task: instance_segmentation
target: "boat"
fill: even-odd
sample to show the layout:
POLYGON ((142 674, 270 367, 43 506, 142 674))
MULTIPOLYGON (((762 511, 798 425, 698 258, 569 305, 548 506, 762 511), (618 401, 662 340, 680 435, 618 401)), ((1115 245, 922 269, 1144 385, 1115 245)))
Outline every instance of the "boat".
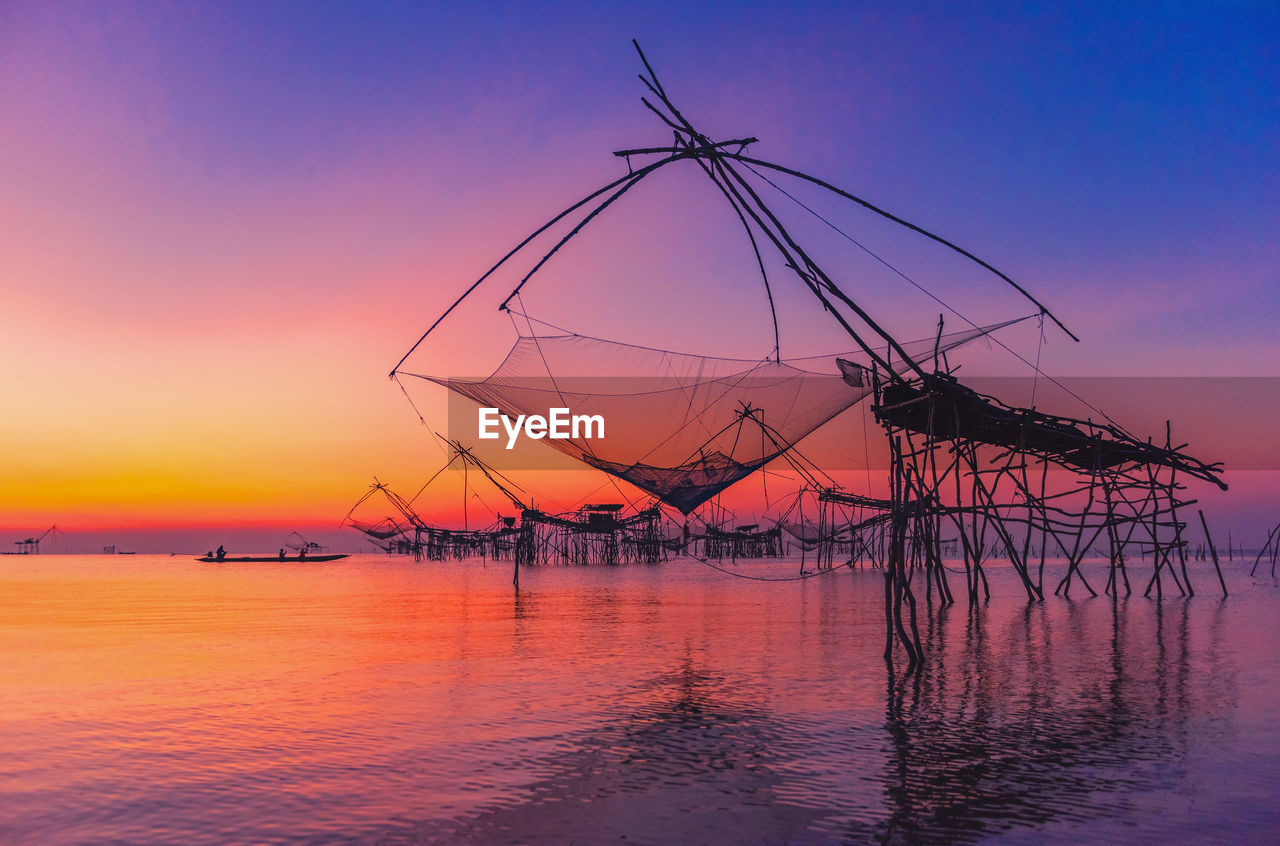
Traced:
POLYGON ((208 563, 254 563, 285 562, 327 562, 346 558, 349 554, 316 554, 303 557, 295 556, 285 557, 277 556, 226 556, 220 559, 215 556, 207 556, 197 557, 197 561, 208 563))

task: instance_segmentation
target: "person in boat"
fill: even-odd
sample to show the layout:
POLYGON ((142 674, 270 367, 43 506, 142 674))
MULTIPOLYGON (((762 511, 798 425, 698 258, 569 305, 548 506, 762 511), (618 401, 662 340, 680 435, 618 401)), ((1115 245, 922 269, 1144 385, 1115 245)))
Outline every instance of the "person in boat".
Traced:
POLYGON ((279 553, 279 559, 284 560, 286 556, 285 550, 284 548, 280 548, 279 553))
POLYGON ((216 560, 221 561, 225 559, 226 555, 225 548, 221 545, 218 546, 215 556, 216 560))
POLYGON ((304 547, 299 550, 298 556, 300 560, 305 559, 306 555, 306 548, 304 547))

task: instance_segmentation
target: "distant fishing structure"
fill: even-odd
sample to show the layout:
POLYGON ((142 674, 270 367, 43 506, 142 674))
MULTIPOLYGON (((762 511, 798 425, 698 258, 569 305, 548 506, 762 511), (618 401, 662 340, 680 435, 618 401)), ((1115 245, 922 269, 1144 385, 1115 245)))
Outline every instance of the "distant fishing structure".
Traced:
POLYGON ((65 540, 65 534, 55 525, 51 526, 38 536, 34 535, 14 542, 14 546, 18 548, 12 553, 5 553, 8 554, 29 555, 40 554, 40 543, 52 535, 55 539, 61 535, 65 540))
MULTIPOLYGON (((947 333, 941 315, 931 338, 907 343, 890 332, 817 261, 761 194, 772 188, 860 247, 867 249, 778 184, 784 178, 811 186, 915 233, 991 273, 1032 305, 1042 333, 1046 320, 1077 342, 1071 330, 1027 289, 971 252, 825 180, 748 154, 755 137, 716 141, 701 133, 671 100, 638 44, 645 105, 672 135, 668 144, 616 151, 628 172, 555 215, 503 256, 432 323, 389 373, 412 403, 404 379, 427 380, 512 416, 545 411, 549 395, 566 407, 637 425, 604 443, 572 438, 546 444, 647 493, 653 500, 625 516, 621 505, 585 505, 572 512, 551 515, 531 506, 525 493, 454 440, 449 461, 478 472, 497 487, 519 516, 470 536, 430 526, 400 497, 376 482, 366 498, 381 494, 396 512, 382 521, 354 526, 375 539, 440 557, 479 547, 515 558, 517 584, 520 565, 557 561, 577 563, 661 560, 676 548, 708 558, 780 555, 784 533, 817 554, 817 573, 857 560, 885 570, 886 660, 900 647, 913 669, 925 656, 916 617, 921 581, 928 604, 956 601, 943 553, 956 553, 963 563, 964 595, 971 604, 990 597, 984 563, 997 556, 1010 561, 1030 602, 1080 586, 1087 592, 1194 595, 1186 539, 1187 479, 1225 488, 1221 466, 1189 456, 1168 425, 1158 439, 1138 437, 1094 407, 1088 420, 1051 414, 977 393, 959 380, 947 354, 974 339, 991 337, 1041 378, 1054 380, 992 335, 1017 320, 982 326, 970 321, 897 269, 874 257, 958 316, 967 328, 947 333), (690 162, 714 185, 746 232, 770 307, 774 349, 761 361, 699 356, 579 335, 529 316, 521 291, 560 250, 640 182, 671 164, 690 162), (557 226, 569 229, 546 249, 498 307, 511 316, 519 336, 503 364, 485 380, 447 379, 404 369, 411 355, 485 281, 557 226), (850 493, 805 464, 795 445, 820 426, 868 397, 873 420, 884 430, 890 458, 886 499, 850 493), (725 489, 781 457, 808 479, 809 512, 787 512, 773 528, 709 526, 694 537, 687 516, 725 489), (814 297, 852 343, 853 352, 837 357, 786 359, 781 353, 771 265, 779 264, 814 297), (682 537, 662 529, 664 506, 686 515, 682 537), (1065 559, 1067 571, 1055 582, 1045 582, 1046 560, 1065 559), (1085 555, 1101 546, 1106 568, 1086 573, 1085 555), (621 391, 613 381, 620 372, 649 380, 621 391), (1149 558, 1149 572, 1134 572, 1149 558)), ((1223 594, 1227 592, 1215 552, 1214 565, 1223 594)))
POLYGON ((328 547, 309 540, 295 530, 286 537, 285 546, 296 554, 305 557, 311 557, 328 553, 328 547))
POLYGON ((623 504, 585 504, 571 512, 549 513, 526 503, 528 494, 521 487, 486 463, 458 441, 446 441, 450 451, 449 461, 412 497, 407 499, 377 480, 344 517, 343 524, 363 533, 384 551, 413 555, 420 560, 461 559, 476 556, 497 560, 513 560, 516 584, 521 566, 558 563, 576 565, 662 562, 681 548, 681 540, 667 536, 661 510, 655 505, 627 515, 623 504), (479 529, 449 529, 429 523, 415 508, 414 502, 439 475, 456 464, 480 473, 506 498, 520 518, 495 514, 495 521, 479 529), (373 521, 358 519, 355 513, 369 502, 382 502, 394 513, 373 521))

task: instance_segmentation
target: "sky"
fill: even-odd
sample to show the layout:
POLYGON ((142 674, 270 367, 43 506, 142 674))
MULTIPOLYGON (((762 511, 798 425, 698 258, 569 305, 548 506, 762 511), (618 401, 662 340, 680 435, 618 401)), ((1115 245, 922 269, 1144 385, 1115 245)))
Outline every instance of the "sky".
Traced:
MULTIPOLYGON (((374 478, 413 492, 445 459, 387 372, 443 308, 511 246, 561 208, 626 171, 612 150, 668 142, 669 134, 641 104, 636 37, 679 107, 712 138, 755 136, 754 154, 825 178, 969 248, 1024 284, 1082 338, 1078 345, 1049 327, 1040 353, 1046 372, 1071 376, 1279 376, 1280 217, 1280 7, 1266 3, 1017 4, 808 3, 503 4, 499 3, 18 3, 0 2, 0 9, 0 283, 0 541, 57 525, 80 543, 203 549, 227 538, 268 547, 294 527, 328 538, 374 478)), ((714 355, 765 355, 773 343, 766 302, 737 221, 694 170, 649 179, 527 287, 522 302, 531 315, 587 334, 714 355)), ((998 281, 864 215, 838 221, 964 314, 985 322, 1031 311, 998 281)), ((515 333, 496 307, 513 285, 511 277, 490 282, 410 362, 418 373, 477 375, 501 361, 515 333)), ((918 292, 840 252, 829 230, 805 228, 877 319, 905 338, 930 336, 939 308, 918 292)), ((812 354, 849 346, 804 290, 777 282, 783 354, 812 354)), ((1254 473, 1222 511, 1274 522, 1275 482, 1254 473)), ((462 480, 449 472, 420 501, 444 523, 460 519, 462 480)), ((1021 372, 1007 357, 980 351, 971 367, 992 373, 1021 372)), ((444 415, 443 391, 414 397, 430 423, 444 415)), ((1025 355, 1037 354, 1038 335, 1028 323, 1008 340, 1025 355)), ((573 502, 571 484, 539 479, 551 499, 573 502)), ((824 197, 801 197, 825 214, 848 214, 824 197)))

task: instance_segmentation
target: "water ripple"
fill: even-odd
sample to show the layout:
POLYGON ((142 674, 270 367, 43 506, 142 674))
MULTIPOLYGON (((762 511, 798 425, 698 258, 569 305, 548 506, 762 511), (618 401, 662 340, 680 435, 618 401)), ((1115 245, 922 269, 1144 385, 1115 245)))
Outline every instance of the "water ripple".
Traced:
POLYGON ((528 571, 514 596, 505 568, 361 558, 315 568, 210 568, 169 558, 49 557, 0 576, 0 841, 35 843, 424 843, 445 842, 810 843, 1057 842, 1154 840, 1264 842, 1280 823, 1280 732, 1270 720, 1280 668, 1280 588, 1266 581, 1245 585, 1229 600, 1056 599, 1027 607, 1005 573, 991 572, 998 598, 986 606, 928 610, 921 623, 930 661, 910 678, 888 672, 881 657, 881 578, 870 571, 783 585, 737 581, 681 561, 660 567, 544 568, 528 571))

